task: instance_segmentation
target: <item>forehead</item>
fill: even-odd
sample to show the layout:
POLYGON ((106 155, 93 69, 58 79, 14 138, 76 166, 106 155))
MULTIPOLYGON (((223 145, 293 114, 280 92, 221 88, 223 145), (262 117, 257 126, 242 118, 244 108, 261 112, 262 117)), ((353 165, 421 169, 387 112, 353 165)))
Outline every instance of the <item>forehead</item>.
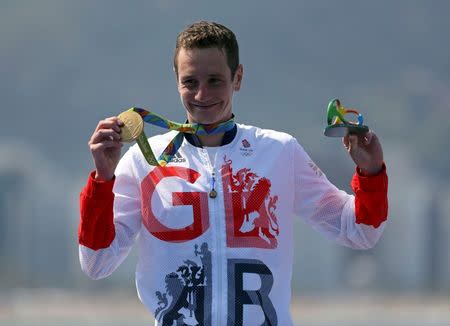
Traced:
POLYGON ((181 48, 178 54, 177 62, 178 66, 178 72, 179 76, 190 75, 200 75, 205 74, 209 75, 214 74, 224 74, 222 75, 230 74, 230 70, 227 63, 227 59, 225 51, 214 47, 215 48, 199 48, 187 49, 181 48))

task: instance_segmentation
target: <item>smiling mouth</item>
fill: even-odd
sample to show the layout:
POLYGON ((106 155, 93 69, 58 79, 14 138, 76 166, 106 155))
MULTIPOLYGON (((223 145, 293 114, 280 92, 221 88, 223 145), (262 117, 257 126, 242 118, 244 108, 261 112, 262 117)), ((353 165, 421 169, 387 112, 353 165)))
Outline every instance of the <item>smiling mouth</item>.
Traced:
POLYGON ((219 103, 214 103, 212 104, 205 105, 203 104, 191 104, 192 106, 193 107, 197 109, 203 110, 207 110, 217 105, 219 103))

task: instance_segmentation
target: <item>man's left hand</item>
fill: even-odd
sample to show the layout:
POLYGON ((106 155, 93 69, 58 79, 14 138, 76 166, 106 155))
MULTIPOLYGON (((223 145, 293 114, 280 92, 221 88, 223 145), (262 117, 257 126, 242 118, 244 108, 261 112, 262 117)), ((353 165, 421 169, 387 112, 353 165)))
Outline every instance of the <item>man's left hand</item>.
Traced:
POLYGON ((370 131, 362 135, 351 134, 347 135, 342 139, 345 147, 362 174, 367 176, 374 175, 380 172, 383 166, 383 150, 378 138, 374 132, 370 131))

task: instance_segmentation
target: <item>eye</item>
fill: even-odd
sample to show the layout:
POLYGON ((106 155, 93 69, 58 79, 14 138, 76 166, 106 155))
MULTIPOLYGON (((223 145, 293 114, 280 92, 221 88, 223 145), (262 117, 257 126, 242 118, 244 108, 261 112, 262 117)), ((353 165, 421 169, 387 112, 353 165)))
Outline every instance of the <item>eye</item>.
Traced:
POLYGON ((188 89, 192 89, 196 87, 198 84, 198 82, 194 79, 186 79, 181 82, 182 86, 188 88, 188 89))
POLYGON ((222 80, 219 78, 213 77, 209 79, 209 84, 213 86, 218 86, 222 84, 222 80))

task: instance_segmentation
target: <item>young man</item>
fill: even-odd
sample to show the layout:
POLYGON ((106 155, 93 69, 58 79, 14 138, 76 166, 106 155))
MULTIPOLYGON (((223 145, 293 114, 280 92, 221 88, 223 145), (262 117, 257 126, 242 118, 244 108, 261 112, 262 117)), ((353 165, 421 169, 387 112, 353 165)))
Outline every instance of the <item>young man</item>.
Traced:
MULTIPOLYGON (((108 277, 126 257, 135 242, 139 247, 139 258, 136 273, 136 282, 139 298, 155 317, 157 325, 293 325, 289 311, 293 257, 293 215, 303 218, 317 230, 342 245, 360 249, 371 248, 381 236, 387 216, 387 178, 381 146, 375 134, 370 132, 363 136, 345 136, 344 145, 357 166, 351 183, 356 196, 347 194, 333 186, 293 137, 287 134, 234 123, 232 107, 232 94, 240 89, 244 67, 239 63, 238 48, 234 33, 218 23, 198 22, 188 27, 178 36, 174 59, 174 67, 179 92, 189 122, 209 126, 225 122, 229 127, 227 131, 208 135, 184 134, 184 139, 176 153, 166 166, 149 166, 136 144, 121 158, 121 122, 116 116, 100 121, 89 142, 95 168, 80 196, 81 216, 79 231, 80 260, 83 271, 94 279, 108 277)), ((148 139, 156 154, 161 153, 178 132, 171 132, 148 139)))

